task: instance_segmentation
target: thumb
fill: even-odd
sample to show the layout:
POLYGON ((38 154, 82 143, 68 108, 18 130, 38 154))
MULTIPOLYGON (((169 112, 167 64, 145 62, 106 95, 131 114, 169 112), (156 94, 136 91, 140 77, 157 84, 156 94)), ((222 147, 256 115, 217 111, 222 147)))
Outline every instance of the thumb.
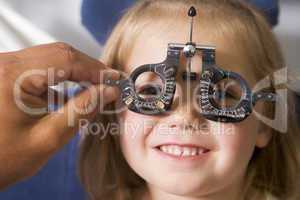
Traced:
POLYGON ((119 92, 117 88, 101 84, 96 86, 94 85, 83 91, 70 100, 61 108, 55 112, 52 113, 43 118, 34 128, 33 134, 37 134, 36 137, 38 137, 37 141, 46 142, 42 140, 46 140, 48 141, 57 148, 58 148, 66 144, 74 135, 78 131, 79 127, 81 121, 90 122, 94 119, 97 113, 102 110, 104 106, 116 100, 119 96, 119 92))

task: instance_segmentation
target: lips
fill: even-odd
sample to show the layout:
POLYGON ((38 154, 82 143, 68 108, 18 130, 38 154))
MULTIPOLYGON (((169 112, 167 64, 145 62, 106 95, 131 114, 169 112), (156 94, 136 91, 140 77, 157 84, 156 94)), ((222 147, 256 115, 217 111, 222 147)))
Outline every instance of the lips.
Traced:
POLYGON ((190 157, 202 155, 207 153, 211 150, 210 149, 200 146, 189 144, 163 144, 156 146, 156 150, 157 149, 162 152, 169 155, 179 157, 190 157))

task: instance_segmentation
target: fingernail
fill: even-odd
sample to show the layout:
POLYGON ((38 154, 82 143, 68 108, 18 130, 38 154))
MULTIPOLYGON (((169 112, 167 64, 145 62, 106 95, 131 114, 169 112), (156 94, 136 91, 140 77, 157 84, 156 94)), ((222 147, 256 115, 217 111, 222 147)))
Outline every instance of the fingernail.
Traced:
POLYGON ((115 87, 108 86, 107 88, 106 86, 103 92, 104 95, 106 100, 109 102, 113 101, 117 99, 119 97, 120 93, 119 89, 115 87))
POLYGON ((113 69, 104 71, 103 78, 104 76, 104 80, 109 80, 107 79, 114 80, 119 80, 121 76, 121 73, 119 71, 115 70, 111 70, 113 69))

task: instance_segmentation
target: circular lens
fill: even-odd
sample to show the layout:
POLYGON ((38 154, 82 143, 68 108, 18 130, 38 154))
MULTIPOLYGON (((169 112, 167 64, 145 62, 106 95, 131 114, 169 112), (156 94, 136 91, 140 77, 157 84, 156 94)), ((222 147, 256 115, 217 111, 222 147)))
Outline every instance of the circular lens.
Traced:
POLYGON ((147 101, 150 101, 155 99, 159 97, 161 94, 163 90, 164 86, 164 84, 160 76, 157 74, 153 72, 145 72, 141 74, 140 74, 136 80, 135 83, 135 90, 139 97, 147 101))
POLYGON ((242 89, 240 83, 233 79, 227 78, 221 80, 213 85, 211 94, 211 98, 216 107, 220 109, 228 108, 232 108, 238 105, 242 97, 242 89))

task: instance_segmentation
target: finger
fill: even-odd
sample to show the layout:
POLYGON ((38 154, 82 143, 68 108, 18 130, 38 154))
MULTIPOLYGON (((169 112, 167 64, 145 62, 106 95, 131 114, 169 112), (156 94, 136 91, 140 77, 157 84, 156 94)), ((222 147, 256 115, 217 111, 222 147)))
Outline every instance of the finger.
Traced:
POLYGON ((90 57, 70 46, 64 43, 53 43, 55 44, 42 45, 22 50, 14 53, 14 58, 18 59, 21 70, 18 78, 20 85, 25 91, 34 95, 39 95, 45 91, 49 85, 54 85, 60 82, 68 80, 77 82, 86 81, 96 84, 100 83, 105 79, 109 77, 113 79, 118 79, 120 73, 105 66, 102 62, 90 57))
POLYGON ((25 49, 17 52, 15 57, 19 58, 22 62, 23 70, 34 69, 43 69, 47 70, 52 67, 56 72, 59 71, 63 71, 65 75, 56 77, 60 81, 66 80, 77 81, 93 81, 93 83, 100 83, 98 74, 99 70, 106 70, 111 68, 105 66, 102 62, 87 55, 83 53, 71 46, 65 43, 60 42, 56 43, 37 46, 25 49))
POLYGON ((84 91, 74 98, 69 101, 66 105, 54 113, 52 113, 42 119, 32 130, 32 137, 36 144, 36 145, 48 143, 50 144, 45 147, 54 150, 59 148, 68 142, 73 135, 77 132, 82 121, 88 122, 92 122, 94 118, 98 111, 106 105, 116 100, 119 96, 119 92, 117 88, 103 85, 99 85, 90 88, 84 91), (100 99, 95 100, 95 96, 99 96, 101 95, 100 99))

